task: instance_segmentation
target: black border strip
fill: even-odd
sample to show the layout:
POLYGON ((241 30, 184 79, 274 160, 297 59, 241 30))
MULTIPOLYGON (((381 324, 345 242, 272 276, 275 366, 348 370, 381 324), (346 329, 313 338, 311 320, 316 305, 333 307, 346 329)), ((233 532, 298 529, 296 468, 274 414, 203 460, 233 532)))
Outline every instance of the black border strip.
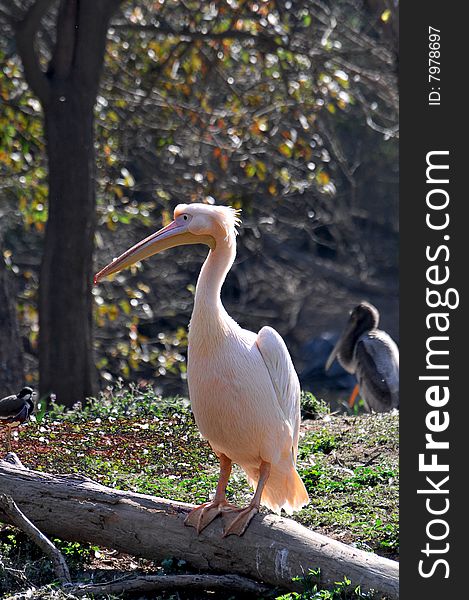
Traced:
POLYGON ((456 5, 432 0, 423 3, 407 2, 400 5, 400 182, 401 280, 400 317, 401 391, 400 395, 401 525, 401 600, 422 598, 426 600, 467 597, 467 585, 462 571, 465 560, 463 545, 468 527, 462 510, 469 504, 464 487, 469 474, 466 462, 469 419, 465 400, 468 395, 465 371, 469 374, 469 353, 465 347, 468 333, 466 303, 466 288, 469 232, 465 215, 467 193, 464 188, 467 150, 467 103, 464 88, 467 78, 465 20, 456 5), (456 308, 440 307, 437 293, 427 294, 427 289, 439 292, 443 303, 445 298, 456 308), (439 55, 429 56, 431 40, 440 42, 439 55), (441 447, 425 448, 430 433, 434 442, 441 442, 441 447), (439 30, 440 40, 429 36, 429 26, 439 30), (429 79, 429 66, 440 66, 432 71, 441 81, 429 79), (429 164, 448 165, 448 169, 427 169, 429 164), (428 354, 427 343, 432 350, 443 350, 449 354, 428 354), (433 460, 438 470, 431 471, 429 466, 433 460), (419 457, 422 453, 422 464, 419 471, 419 457), (438 312, 441 317, 428 317, 438 312))

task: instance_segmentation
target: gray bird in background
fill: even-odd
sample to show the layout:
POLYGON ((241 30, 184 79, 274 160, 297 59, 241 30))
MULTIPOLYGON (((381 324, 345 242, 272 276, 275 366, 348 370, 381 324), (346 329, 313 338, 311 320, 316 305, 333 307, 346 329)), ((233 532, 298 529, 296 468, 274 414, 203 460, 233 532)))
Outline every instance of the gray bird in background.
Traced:
POLYGON ((382 412, 389 411, 394 408, 399 408, 399 351, 397 345, 387 333, 378 329, 379 319, 379 312, 374 306, 366 302, 362 302, 352 310, 348 323, 326 362, 325 369, 328 370, 336 358, 343 368, 348 372, 355 375, 358 382, 350 399, 349 405, 353 406, 358 390, 369 411, 382 412))

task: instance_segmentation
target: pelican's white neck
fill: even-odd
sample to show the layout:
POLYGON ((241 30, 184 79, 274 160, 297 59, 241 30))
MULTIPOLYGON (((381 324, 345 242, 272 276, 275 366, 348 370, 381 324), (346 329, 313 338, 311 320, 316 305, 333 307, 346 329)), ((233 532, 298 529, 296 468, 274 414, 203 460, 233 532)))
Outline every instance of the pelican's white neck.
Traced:
POLYGON ((227 239, 218 240, 215 249, 210 251, 202 267, 197 284, 194 309, 199 305, 215 308, 221 303, 220 293, 227 274, 233 264, 236 254, 236 243, 234 235, 227 239))
POLYGON ((236 256, 236 242, 234 234, 226 238, 217 239, 215 249, 210 251, 202 267, 197 284, 194 305, 189 332, 189 338, 205 336, 209 333, 212 337, 216 331, 224 330, 227 323, 232 321, 222 305, 220 293, 222 286, 236 256))

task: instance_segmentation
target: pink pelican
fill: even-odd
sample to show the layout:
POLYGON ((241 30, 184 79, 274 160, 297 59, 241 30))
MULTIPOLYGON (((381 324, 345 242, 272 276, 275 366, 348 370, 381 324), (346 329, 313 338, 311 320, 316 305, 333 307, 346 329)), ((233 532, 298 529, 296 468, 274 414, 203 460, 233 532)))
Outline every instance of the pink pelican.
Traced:
POLYGON ((261 504, 279 513, 282 508, 289 514, 302 508, 309 500, 305 487, 296 470, 296 465, 300 420, 300 388, 298 378, 284 341, 274 329, 265 326, 256 334, 241 327, 229 316, 222 304, 220 295, 222 286, 236 255, 236 228, 240 222, 237 211, 229 207, 193 203, 177 205, 174 212, 174 219, 170 224, 133 246, 100 271, 95 278, 95 282, 166 249, 181 245, 206 244, 210 250, 199 275, 188 337, 188 385, 193 414, 202 436, 208 440, 220 463, 220 474, 214 498, 188 513, 185 523, 196 528, 199 533, 221 513, 225 524, 224 535, 235 534, 242 535, 261 504), (255 492, 248 506, 241 509, 226 502, 226 489, 233 462, 241 466, 255 492))

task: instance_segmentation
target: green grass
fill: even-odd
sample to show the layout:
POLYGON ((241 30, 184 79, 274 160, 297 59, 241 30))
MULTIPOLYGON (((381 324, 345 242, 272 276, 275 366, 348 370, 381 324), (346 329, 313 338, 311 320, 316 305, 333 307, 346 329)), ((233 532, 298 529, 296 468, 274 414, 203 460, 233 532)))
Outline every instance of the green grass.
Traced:
POLYGON ((351 581, 345 575, 342 581, 337 582, 333 585, 328 587, 321 586, 321 572, 319 568, 316 570, 310 570, 308 574, 303 577, 294 579, 301 582, 303 586, 303 592, 293 592, 280 596, 275 600, 371 600, 377 596, 372 592, 363 593, 359 586, 353 586, 351 581))
POLYGON ((299 454, 298 467, 311 499, 310 504, 295 517, 301 524, 360 548, 376 552, 391 558, 397 558, 399 549, 398 537, 399 527, 398 416, 390 413, 349 417, 340 416, 330 417, 330 421, 313 422, 301 441, 299 454))
POLYGON ((308 458, 311 454, 320 453, 328 454, 337 447, 337 441, 334 435, 331 435, 327 428, 324 428, 319 431, 308 434, 302 439, 299 448, 299 452, 298 456, 299 460, 308 458))
MULTIPOLYGON (((202 439, 195 425, 188 402, 182 398, 162 399, 149 390, 119 388, 108 391, 84 408, 67 412, 55 405, 37 421, 22 428, 15 449, 25 465, 34 469, 58 473, 81 472, 105 485, 124 490, 131 490, 181 501, 197 503, 205 501, 214 490, 218 476, 218 463, 207 442, 202 439)), ((320 403, 309 413, 315 418, 303 422, 298 455, 298 469, 310 494, 311 504, 292 517, 307 527, 346 543, 393 558, 398 556, 398 415, 331 416, 320 403)), ((53 579, 51 568, 39 551, 14 529, 0 525, 0 595, 50 583, 53 579)), ((109 557, 109 551, 84 545, 62 542, 61 546, 70 564, 74 578, 109 577, 109 572, 101 573, 102 557, 115 562, 117 571, 126 571, 130 560, 139 569, 154 571, 162 566, 133 558, 109 557)), ((246 503, 252 494, 242 470, 235 467, 227 492, 230 501, 240 504, 246 503)), ((317 589, 309 595, 298 596, 303 600, 364 598, 342 582, 328 595, 315 582, 317 589)), ((172 563, 178 564, 177 558, 167 557, 172 563)), ((49 593, 42 593, 36 597, 47 598, 49 593)))

